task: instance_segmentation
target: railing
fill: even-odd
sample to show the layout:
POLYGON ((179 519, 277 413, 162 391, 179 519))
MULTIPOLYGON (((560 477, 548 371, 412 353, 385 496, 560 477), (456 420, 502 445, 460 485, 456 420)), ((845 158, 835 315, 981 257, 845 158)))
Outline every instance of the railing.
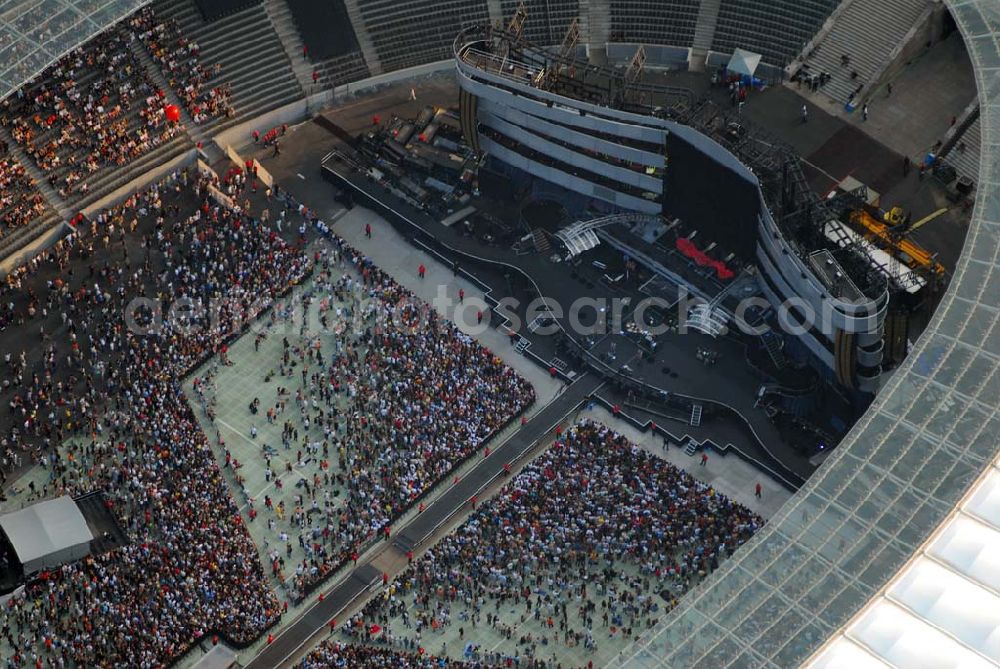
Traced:
MULTIPOLYGON (((453 52, 456 60, 484 72, 495 75, 519 84, 538 88, 531 79, 513 76, 509 72, 507 64, 518 66, 521 71, 537 70, 546 66, 576 68, 610 80, 619 80, 624 75, 616 69, 592 64, 569 55, 563 55, 526 42, 523 38, 519 40, 502 28, 476 25, 466 28, 459 32, 453 43, 453 52), (493 42, 517 43, 518 49, 538 61, 537 65, 514 61, 495 53, 486 52, 472 45, 493 42), (496 67, 487 69, 481 66, 480 58, 487 63, 492 63, 496 67)), ((627 87, 631 93, 644 94, 649 98, 655 95, 666 96, 690 107, 694 102, 694 93, 688 88, 640 82, 634 82, 627 87)), ((654 111, 654 107, 629 102, 628 106, 645 109, 650 114, 654 111)), ((609 108, 617 108, 610 104, 604 104, 609 108)), ((600 89, 606 94, 606 89, 600 89)))
MULTIPOLYGON (((534 440, 525 448, 507 461, 513 468, 538 447, 539 443, 552 434, 554 429, 561 423, 564 417, 577 411, 588 403, 590 399, 584 399, 559 416, 554 422, 547 426, 539 437, 534 440)), ((438 531, 452 521, 455 516, 463 512, 467 507, 463 504, 459 504, 420 537, 414 540, 414 546, 420 546, 438 531)), ((472 495, 478 497, 501 477, 506 474, 506 470, 502 468, 497 470, 492 474, 479 486, 475 490, 472 495)), ((551 402, 559 401, 558 394, 551 402)), ((515 436, 511 435, 508 440, 515 436)))

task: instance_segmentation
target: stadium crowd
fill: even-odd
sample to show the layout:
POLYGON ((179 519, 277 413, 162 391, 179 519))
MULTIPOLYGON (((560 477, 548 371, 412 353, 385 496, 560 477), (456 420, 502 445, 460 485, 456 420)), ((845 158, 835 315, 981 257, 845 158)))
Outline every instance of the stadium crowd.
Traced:
POLYGON ((486 669, 489 665, 478 663, 470 664, 418 653, 397 652, 369 646, 353 645, 324 641, 296 666, 300 669, 476 669, 486 669))
POLYGON ((208 81, 220 73, 221 67, 218 63, 211 70, 200 63, 200 50, 197 44, 183 35, 175 18, 160 19, 150 5, 139 10, 128 22, 135 35, 143 44, 166 77, 170 86, 182 100, 195 123, 201 124, 215 117, 232 117, 235 113, 231 105, 231 91, 227 83, 216 87, 207 86, 208 81))
POLYGON ((170 140, 179 130, 179 126, 167 120, 163 111, 166 104, 163 92, 158 90, 128 44, 133 35, 127 28, 119 26, 63 57, 36 80, 3 102, 2 122, 63 198, 88 191, 90 177, 104 168, 123 166, 170 140))
POLYGON ((451 625, 469 629, 485 625, 508 642, 498 657, 470 643, 451 652, 491 663, 549 661, 556 645, 596 650, 604 638, 634 639, 674 607, 682 594, 712 571, 764 523, 760 517, 677 468, 653 456, 600 423, 585 421, 575 426, 505 486, 494 500, 482 506, 457 530, 429 550, 340 629, 345 639, 368 644, 381 641, 411 652, 417 646, 437 651, 435 637, 451 625))
MULTIPOLYGON (((40 344, 29 351, 5 353, 4 393, 10 413, 2 440, 4 472, 33 462, 48 472, 46 480, 13 490, 21 504, 58 495, 101 489, 131 541, 128 545, 48 573, 0 609, 0 644, 9 649, 8 666, 156 667, 171 662, 206 634, 219 633, 235 643, 250 643, 279 618, 282 608, 268 585, 257 551, 233 498, 221 467, 181 391, 182 378, 214 353, 226 361, 227 340, 266 309, 274 326, 287 316, 285 291, 314 274, 307 298, 319 304, 325 320, 345 316, 351 307, 363 315, 355 328, 336 328, 327 348, 290 345, 281 366, 288 386, 301 375, 300 402, 287 418, 288 448, 297 448, 327 451, 338 467, 318 468, 310 480, 335 477, 348 492, 338 503, 313 484, 291 526, 308 541, 310 560, 296 571, 295 584, 304 589, 343 562, 367 539, 388 531, 391 519, 462 457, 472 453, 485 435, 533 399, 532 387, 472 340, 435 315, 427 316, 427 329, 386 327, 398 304, 409 317, 422 310, 411 294, 336 236, 324 252, 306 256, 248 213, 249 200, 228 210, 208 199, 209 180, 184 170, 89 221, 77 221, 77 232, 9 275, 3 288, 7 324, 38 331, 40 344), (212 320, 168 307, 184 297, 220 305, 212 320), (135 297, 158 297, 164 312, 132 303, 135 297)), ((231 174, 231 180, 248 192, 253 179, 231 174)))
MULTIPOLYGON (((502 427, 534 400, 534 388, 493 354, 443 318, 336 235, 328 234, 331 244, 315 254, 318 269, 310 286, 295 298, 312 310, 320 331, 303 331, 292 321, 302 315, 291 299, 271 311, 271 331, 282 334, 257 333, 255 350, 267 336, 282 336, 282 359, 264 381, 267 393, 248 402, 247 412, 281 428, 281 444, 258 438, 255 425, 250 436, 261 444, 257 456, 271 479, 294 486, 294 501, 287 506, 269 497, 254 501, 244 486, 243 493, 250 506, 260 502, 261 522, 268 524, 269 559, 273 573, 284 580, 290 577, 295 598, 362 550, 365 544, 391 530, 391 523, 425 491, 478 449, 491 433, 502 427), (297 564, 285 564, 295 540, 307 557, 297 564), (286 472, 277 463, 286 460, 286 472)), ((210 418, 214 418, 214 375, 208 374, 195 380, 196 393, 210 418)))
MULTIPOLYGON (((12 432, 3 441, 8 453, 39 435, 52 445, 69 436, 65 449, 35 450, 30 455, 49 471, 49 482, 21 492, 23 500, 102 489, 132 542, 127 546, 60 568, 12 598, 0 613, 0 635, 11 651, 4 657, 9 667, 45 666, 156 667, 171 662, 201 636, 215 630, 237 643, 252 641, 279 616, 278 602, 267 585, 257 554, 207 441, 180 390, 180 379, 195 365, 218 350, 224 340, 312 269, 308 258, 248 216, 212 204, 206 198, 206 181, 185 172, 105 213, 80 230, 80 240, 37 262, 34 268, 86 256, 92 243, 122 255, 120 261, 108 260, 87 275, 47 281, 46 304, 61 313, 62 327, 45 335, 40 364, 29 369, 24 356, 7 356, 12 432), (122 320, 133 298, 153 295, 169 301, 191 296, 226 301, 219 320, 195 332, 184 329, 185 318, 164 318, 159 334, 141 334, 141 326, 153 323, 154 311, 137 311, 138 334, 122 320), (142 256, 128 255, 126 230, 139 218, 154 219, 141 239, 142 256), (187 217, 178 215, 186 202, 195 213, 187 217)), ((27 280, 31 270, 12 281, 27 280)))
POLYGON ((41 215, 45 208, 44 199, 22 165, 10 158, 0 158, 0 237, 12 230, 25 226, 41 215))

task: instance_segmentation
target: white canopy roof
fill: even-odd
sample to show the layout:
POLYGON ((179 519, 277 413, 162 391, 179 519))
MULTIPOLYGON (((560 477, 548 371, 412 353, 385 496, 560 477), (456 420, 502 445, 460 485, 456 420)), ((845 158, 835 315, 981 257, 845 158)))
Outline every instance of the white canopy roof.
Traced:
POLYGON ((35 504, 18 511, 0 516, 0 528, 11 543, 26 573, 32 573, 76 560, 88 554, 93 535, 74 500, 69 495, 35 504))
POLYGON ((728 71, 737 73, 749 76, 753 76, 762 59, 762 55, 742 49, 736 48, 727 67, 728 71))

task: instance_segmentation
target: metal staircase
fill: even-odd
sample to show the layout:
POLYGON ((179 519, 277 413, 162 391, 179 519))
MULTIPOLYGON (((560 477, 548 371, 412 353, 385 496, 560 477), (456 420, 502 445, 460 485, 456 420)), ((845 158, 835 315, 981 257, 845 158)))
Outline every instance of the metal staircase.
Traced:
POLYGON ((956 138, 948 153, 943 156, 944 161, 953 166, 959 176, 969 177, 974 183, 979 184, 979 168, 981 145, 981 133, 980 118, 977 114, 976 119, 956 138))
POLYGON ((693 404, 690 418, 689 423, 692 427, 697 427, 701 425, 701 422, 703 409, 702 405, 698 404, 693 404))
POLYGON ((662 218, 658 215, 628 213, 624 214, 614 214, 584 221, 578 221, 556 232, 555 237, 564 243, 571 257, 597 246, 601 242, 596 234, 596 230, 613 225, 627 223, 636 223, 653 224, 661 222, 662 218))
POLYGON ((537 252, 544 255, 548 253, 551 249, 551 243, 548 235, 542 228, 535 228, 531 234, 534 247, 537 252))

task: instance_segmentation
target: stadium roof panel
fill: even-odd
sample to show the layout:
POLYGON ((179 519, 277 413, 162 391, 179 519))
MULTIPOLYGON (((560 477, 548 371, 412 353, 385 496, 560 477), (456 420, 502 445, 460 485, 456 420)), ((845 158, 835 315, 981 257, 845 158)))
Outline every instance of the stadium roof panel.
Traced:
POLYGON ((744 667, 787 669, 812 659, 811 668, 913 666, 916 658, 929 658, 937 641, 952 660, 939 666, 995 666, 1000 659, 1000 621, 975 612, 973 601, 994 607, 997 591, 995 548, 1000 542, 1000 471, 992 466, 1000 446, 1000 304, 1000 76, 1000 8, 994 0, 947 0, 973 61, 981 106, 982 144, 979 191, 962 255, 949 288, 926 332, 867 412, 809 482, 789 501, 758 535, 691 594, 655 629, 627 649, 620 664, 629 667, 744 667), (956 607, 953 598, 939 589, 942 581, 968 592, 968 611, 956 607), (961 510, 955 507, 978 484, 961 510))
POLYGON ((4 99, 35 78, 51 64, 143 6, 151 0, 1 0, 0 5, 0 99, 4 99))

